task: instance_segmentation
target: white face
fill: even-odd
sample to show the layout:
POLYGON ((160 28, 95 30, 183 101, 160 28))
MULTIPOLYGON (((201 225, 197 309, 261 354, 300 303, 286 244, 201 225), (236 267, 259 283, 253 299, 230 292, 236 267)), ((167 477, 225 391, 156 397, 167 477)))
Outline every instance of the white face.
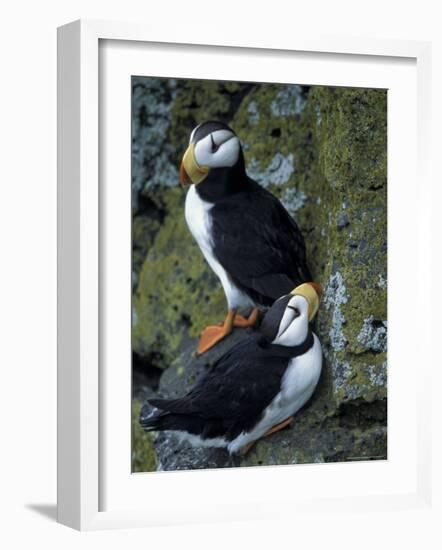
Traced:
MULTIPOLYGON (((195 150, 195 156, 197 163, 201 166, 207 166, 210 168, 232 167, 237 162, 240 149, 240 143, 238 137, 228 130, 221 129, 213 132, 196 143, 195 150)), ((195 131, 191 133, 191 141, 195 131)))
POLYGON ((293 296, 288 303, 280 323, 278 333, 273 342, 275 344, 287 346, 294 346, 302 344, 305 340, 307 336, 309 320, 308 317, 308 301, 302 296, 293 296))

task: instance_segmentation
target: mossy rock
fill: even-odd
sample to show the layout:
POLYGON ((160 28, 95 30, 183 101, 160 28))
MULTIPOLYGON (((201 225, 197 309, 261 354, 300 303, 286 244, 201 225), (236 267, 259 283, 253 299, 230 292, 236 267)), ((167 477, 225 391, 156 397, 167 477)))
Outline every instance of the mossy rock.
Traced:
MULTIPOLYGON (((330 372, 325 368, 317 389, 312 399, 296 416, 292 427, 271 435, 257 442, 246 456, 230 456, 226 450, 203 447, 193 447, 172 433, 159 433, 155 439, 155 448, 162 470, 239 467, 267 465, 312 463, 342 461, 355 461, 387 458, 387 429, 385 425, 386 407, 386 400, 378 400, 372 403, 354 402, 350 405, 342 407, 337 414, 330 398, 330 372)), ((193 341, 175 360, 163 375, 159 390, 160 396, 168 398, 175 398, 190 390, 197 380, 213 367, 214 363, 231 348, 253 331, 236 329, 230 337, 199 358, 195 358, 193 341)), ((151 411, 151 406, 145 403, 146 413, 151 411)))
POLYGON ((157 467, 157 458, 153 440, 153 435, 144 431, 139 424, 139 418, 142 404, 137 400, 132 400, 132 473, 141 472, 155 471, 157 467))
POLYGON ((158 366, 167 367, 188 337, 197 337, 206 324, 221 321, 225 313, 225 300, 223 292, 215 276, 207 266, 185 223, 183 208, 184 194, 178 188, 169 190, 164 200, 167 214, 145 259, 140 274, 138 287, 134 297, 133 340, 133 347, 139 355, 146 356, 156 352, 164 358, 158 366))
POLYGON ((255 89, 246 96, 232 121, 232 126, 245 144, 246 165, 251 176, 277 195, 297 221, 306 238, 308 259, 314 279, 325 287, 325 300, 319 314, 318 329, 324 352, 335 376, 332 382, 334 402, 338 406, 345 401, 360 398, 370 401, 386 398, 387 271, 387 195, 386 174, 387 142, 386 91, 350 88, 312 87, 308 90, 299 86, 266 85, 255 89))
POLYGON ((286 452, 294 462, 351 459, 351 441, 359 454, 366 456, 386 456, 386 415, 387 377, 387 95, 385 90, 268 84, 157 80, 137 89, 136 131, 137 153, 134 178, 138 216, 147 216, 142 205, 147 203, 158 224, 152 231, 140 217, 134 221, 134 261, 138 267, 133 303, 133 348, 140 357, 156 356, 159 367, 167 369, 162 386, 163 393, 168 382, 179 393, 186 388, 186 371, 194 369, 191 357, 176 367, 178 358, 195 347, 195 339, 205 325, 222 320, 226 305, 220 284, 204 260, 187 227, 184 218, 184 194, 177 184, 177 169, 191 129, 199 122, 215 118, 231 124, 242 141, 248 173, 278 197, 297 221, 306 239, 308 261, 315 280, 323 285, 325 293, 315 326, 323 347, 325 360, 321 384, 311 403, 300 415, 292 430, 284 435, 284 445, 278 450, 278 436, 258 444, 249 461, 287 464, 286 452), (342 411, 357 405, 362 428, 352 427, 348 439, 340 422, 342 411), (156 160, 153 135, 163 147, 161 161, 167 165, 163 171, 156 160), (385 411, 373 421, 372 410, 385 411), (332 449, 333 438, 344 441, 332 449), (321 434, 321 429, 328 429, 329 438, 321 434), (148 176, 156 167, 160 175, 148 176), (149 138, 143 150, 143 135, 149 138))

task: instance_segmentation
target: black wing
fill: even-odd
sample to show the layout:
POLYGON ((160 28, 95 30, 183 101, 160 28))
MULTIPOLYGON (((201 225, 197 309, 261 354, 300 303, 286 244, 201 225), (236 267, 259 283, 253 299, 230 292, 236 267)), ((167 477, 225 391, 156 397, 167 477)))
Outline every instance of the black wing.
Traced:
POLYGON ((236 437, 242 430, 249 430, 257 423, 265 409, 280 391, 281 381, 287 367, 289 360, 286 354, 279 354, 273 350, 271 345, 264 344, 255 336, 251 336, 235 346, 218 361, 207 374, 203 376, 185 397, 178 399, 154 399, 149 401, 152 405, 170 413, 187 417, 196 417, 220 427, 221 435, 226 435, 230 438, 236 437))
POLYGON ((307 264, 304 239, 297 225, 277 198, 251 180, 251 190, 238 193, 216 203, 212 210, 214 245, 214 254, 238 286, 244 290, 259 303, 270 305, 276 299, 289 292, 300 283, 312 280, 307 264))

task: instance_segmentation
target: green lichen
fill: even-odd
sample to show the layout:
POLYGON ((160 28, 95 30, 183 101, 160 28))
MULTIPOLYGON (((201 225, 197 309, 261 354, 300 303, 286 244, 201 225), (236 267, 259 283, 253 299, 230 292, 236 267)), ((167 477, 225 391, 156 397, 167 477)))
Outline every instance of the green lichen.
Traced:
MULTIPOLYGON (((386 400, 381 400, 373 404, 355 405, 348 406, 344 414, 336 415, 325 414, 321 417, 315 414, 311 415, 309 408, 305 409, 296 416, 292 427, 269 436, 258 441, 251 450, 241 461, 241 466, 254 466, 278 464, 296 464, 383 459, 387 458, 386 442, 387 432, 384 423, 386 412, 386 400)), ((312 406, 314 410, 318 405, 317 399, 312 406)))
MULTIPOLYGON (((322 334, 324 346, 329 346, 328 358, 333 364, 349 363, 351 372, 342 387, 335 384, 335 398, 337 403, 349 396, 362 396, 369 401, 384 398, 386 391, 385 386, 373 386, 367 372, 367 350, 358 338, 362 328, 369 318, 383 320, 387 318, 387 302, 386 289, 379 286, 379 277, 386 279, 387 252, 386 165, 386 90, 340 89, 318 87, 312 89, 312 99, 318 102, 321 114, 321 124, 317 129, 319 149, 318 164, 334 199, 325 201, 329 212, 327 225, 322 228, 326 236, 327 262, 323 272, 330 277, 337 272, 342 274, 348 298, 341 305, 343 322, 341 335, 346 343, 344 349, 334 349, 326 335, 322 334), (343 212, 345 223, 341 223, 343 212)), ((321 327, 330 329, 333 318, 330 311, 322 311, 321 327)), ((371 364, 385 364, 387 354, 383 352, 371 358, 371 364)))
POLYGON ((171 107, 172 123, 169 139, 178 152, 182 154, 187 146, 190 132, 196 125, 208 120, 220 120, 226 123, 230 122, 243 97, 253 89, 256 85, 252 83, 247 83, 220 81, 180 80, 178 83, 176 97, 171 107))
MULTIPOLYGON (((378 284, 386 275, 386 92, 381 90, 313 87, 308 90, 297 86, 290 88, 296 108, 278 107, 276 116, 275 106, 287 89, 286 85, 271 84, 263 86, 249 84, 190 81, 177 81, 175 98, 172 104, 169 137, 177 152, 177 166, 182 151, 186 146, 190 129, 202 120, 217 118, 230 122, 243 143, 247 166, 262 174, 268 188, 283 201, 287 197, 298 198, 294 215, 306 238, 308 256, 313 278, 325 286, 339 273, 343 277, 348 298, 341 308, 342 324, 337 326, 335 309, 321 309, 320 317, 321 338, 329 361, 349 360, 348 354, 360 354, 366 351, 357 336, 367 318, 386 319, 386 287, 378 284), (279 159, 293 159, 293 170, 280 178, 281 163, 279 159), (338 335, 345 348, 345 354, 335 347, 331 333, 338 335), (250 124, 250 111, 257 115, 250 124)), ((158 350, 171 361, 186 336, 194 337, 208 323, 220 320, 225 310, 220 287, 190 236, 183 217, 183 195, 176 189, 167 189, 154 195, 167 214, 153 245, 144 262, 134 303, 134 349, 142 355, 158 350)), ((357 359, 350 357, 353 369, 357 367, 357 359)), ((133 255, 138 264, 140 255, 133 255)))
MULTIPOLYGON (((192 127, 205 120, 218 119, 230 124, 241 139, 248 171, 286 204, 305 236, 309 265, 314 279, 324 286, 325 297, 315 326, 323 347, 325 360, 320 384, 308 406, 297 416, 293 429, 259 442, 244 461, 244 465, 352 460, 354 456, 386 456, 386 408, 381 406, 387 398, 387 355, 384 328, 387 320, 387 94, 384 90, 316 86, 308 88, 295 85, 240 83, 188 80, 175 80, 167 114, 168 162, 178 166, 192 127), (358 418, 358 423, 349 427, 349 418, 358 418), (379 411, 375 419, 371 417, 373 410, 379 411)), ((221 285, 204 260, 184 221, 184 192, 170 185, 166 187, 145 186, 141 194, 161 211, 153 232, 143 219, 134 219, 134 265, 139 271, 134 297, 133 348, 141 357, 155 355, 162 358, 158 366, 167 367, 184 351, 188 361, 171 366, 163 376, 163 392, 172 386, 176 396, 195 381, 197 373, 192 368, 194 359, 186 353, 196 347, 194 339, 205 325, 220 321, 225 313, 225 301, 221 285)))
POLYGON ((156 234, 160 227, 160 221, 151 216, 144 215, 133 216, 132 229, 132 241, 133 245, 132 254, 132 272, 135 279, 133 284, 137 284, 139 272, 146 257, 147 252, 152 244, 156 234))
POLYGON ((176 83, 174 79, 146 78, 134 76, 132 80, 132 207, 135 212, 139 206, 139 193, 149 192, 160 187, 174 186, 178 175, 177 167, 173 160, 173 148, 168 139, 168 132, 170 125, 170 104, 174 101, 176 83))
MULTIPOLYGON (((335 364, 351 363, 352 375, 345 378, 344 389, 335 384, 335 402, 338 406, 347 393, 365 395, 367 399, 382 398, 386 392, 385 387, 377 386, 374 390, 366 372, 366 357, 356 357, 367 352, 358 335, 368 318, 386 320, 386 252, 387 248, 386 189, 386 91, 382 90, 317 87, 313 87, 306 91, 294 85, 292 95, 299 98, 293 109, 279 109, 280 116, 275 116, 271 106, 286 88, 280 85, 270 85, 254 89, 244 100, 231 124, 245 144, 246 163, 269 181, 269 170, 276 155, 293 156, 294 171, 284 184, 269 184, 268 188, 283 200, 288 191, 303 199, 297 206, 294 215, 306 238, 308 258, 313 277, 326 288, 339 276, 345 286, 346 300, 332 308, 321 307, 318 325, 327 360, 335 364), (250 123, 250 103, 259 117, 252 126, 250 123), (350 385, 358 389, 352 391, 350 385)), ((383 351, 371 364, 385 364, 386 356, 383 351)), ((332 287, 332 291, 336 302, 336 288, 332 287)))
POLYGON ((219 322, 225 314, 226 303, 223 292, 215 276, 208 267, 186 225, 184 217, 184 196, 180 188, 170 189, 164 199, 165 207, 168 212, 144 261, 137 290, 134 297, 133 347, 140 356, 147 356, 153 352, 159 352, 164 358, 164 362, 161 366, 166 367, 175 357, 183 340, 189 337, 196 337, 207 324, 219 322))
POLYGON ((157 460, 152 434, 144 432, 139 423, 139 417, 141 409, 141 403, 137 400, 132 400, 132 473, 140 472, 155 471, 157 466, 157 460))

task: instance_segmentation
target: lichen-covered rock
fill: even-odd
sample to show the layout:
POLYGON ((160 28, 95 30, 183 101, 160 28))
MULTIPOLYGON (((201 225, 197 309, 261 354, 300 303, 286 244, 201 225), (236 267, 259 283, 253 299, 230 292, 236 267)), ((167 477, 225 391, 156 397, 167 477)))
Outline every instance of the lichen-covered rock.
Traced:
MULTIPOLYGON (((247 331, 235 330, 230 337, 202 356, 197 358, 195 354, 196 340, 190 341, 185 349, 172 363, 162 376, 159 391, 159 396, 167 398, 174 398, 182 395, 191 388, 199 377, 203 376, 205 372, 212 367, 216 360, 242 339, 247 331)), ((187 442, 182 440, 176 435, 169 432, 154 435, 154 442, 160 470, 173 470, 227 467, 239 465, 239 461, 235 458, 230 457, 227 451, 223 449, 193 447, 187 442)), ((149 404, 144 404, 148 411, 152 410, 149 404)))
MULTIPOLYGON (((319 386, 309 404, 297 414, 292 427, 258 441, 246 456, 230 456, 226 450, 203 447, 194 447, 170 431, 153 435, 157 459, 158 469, 167 470, 238 467, 246 466, 288 464, 318 462, 330 462, 338 460, 358 460, 385 457, 386 431, 385 421, 386 401, 378 401, 374 406, 356 402, 347 408, 343 407, 338 413, 330 403, 329 394, 329 376, 325 370, 319 386)), ((174 398, 181 396, 190 389, 201 376, 211 368, 218 358, 251 332, 237 329, 230 337, 199 358, 195 357, 195 341, 190 342, 186 350, 180 354, 162 376, 159 392, 160 397, 174 398)), ((147 403, 143 406, 150 412, 151 408, 147 403)))
POLYGON ((175 187, 178 174, 177 166, 174 161, 175 151, 172 145, 168 142, 167 136, 171 121, 170 104, 174 101, 176 82, 172 79, 148 79, 140 77, 133 77, 132 84, 132 186, 133 198, 132 202, 133 208, 137 209, 139 195, 147 194, 152 190, 158 187, 175 187))
POLYGON ((132 472, 140 472, 153 471, 157 469, 157 457, 154 446, 152 434, 144 432, 139 423, 139 417, 142 405, 136 398, 132 402, 132 472))
MULTIPOLYGON (((386 282, 387 250, 386 119, 386 91, 378 90, 312 88, 312 99, 316 101, 321 114, 321 121, 317 130, 318 148, 318 166, 325 180, 324 193, 320 193, 323 212, 322 240, 318 238, 317 256, 327 259, 318 277, 325 288, 324 304, 319 321, 320 333, 325 355, 335 375, 333 382, 333 396, 337 405, 350 400, 361 399, 369 401, 386 398, 387 296, 386 282), (373 384, 373 371, 378 374, 373 384)), ((314 242, 319 235, 317 227, 311 236, 314 242)))
POLYGON ((225 314, 225 298, 217 279, 204 260, 186 225, 184 218, 184 192, 178 185, 178 168, 182 154, 187 146, 190 130, 201 120, 213 118, 230 119, 242 98, 255 85, 237 83, 186 81, 141 78, 133 80, 134 108, 134 121, 133 140, 136 144, 133 160, 133 191, 138 209, 142 208, 142 222, 138 211, 134 219, 133 242, 133 278, 134 284, 132 341, 134 353, 151 361, 154 356, 154 365, 166 369, 187 342, 188 338, 197 336, 206 325, 221 321, 225 314), (144 237, 136 230, 152 218, 159 224, 153 240, 149 228, 144 237), (163 179, 161 166, 151 161, 160 155, 163 161, 176 166, 175 176, 169 166, 163 179), (141 266, 139 261, 140 249, 144 252, 144 259, 141 266))
POLYGON ((133 306, 134 311, 132 333, 133 348, 140 356, 148 356, 155 352, 161 361, 156 365, 165 368, 174 359, 189 337, 196 337, 207 322, 217 322, 222 319, 225 313, 225 301, 222 289, 219 285, 215 276, 207 266, 185 223, 183 212, 184 195, 180 188, 170 189, 164 200, 167 214, 147 254, 139 276, 138 287, 134 295, 133 306))
MULTIPOLYGON (((308 259, 314 279, 323 285, 325 293, 315 326, 323 347, 325 360, 321 382, 312 399, 297 416, 293 427, 258 443, 240 465, 269 464, 361 459, 361 457, 386 457, 387 339, 387 269, 386 90, 287 85, 146 79, 134 80, 134 159, 133 163, 134 223, 134 254, 133 347, 138 357, 165 370, 159 392, 182 394, 201 369, 202 361, 191 356, 199 332, 206 324, 220 321, 225 313, 225 300, 219 282, 204 261, 184 222, 184 193, 177 185, 177 169, 191 129, 198 123, 208 119, 220 119, 230 124, 242 140, 248 173, 277 196, 295 218, 306 239, 308 259)), ((238 466, 221 451, 191 450, 170 436, 160 435, 155 441, 161 469, 238 466)), ((225 341, 229 347, 239 335, 225 341)))

